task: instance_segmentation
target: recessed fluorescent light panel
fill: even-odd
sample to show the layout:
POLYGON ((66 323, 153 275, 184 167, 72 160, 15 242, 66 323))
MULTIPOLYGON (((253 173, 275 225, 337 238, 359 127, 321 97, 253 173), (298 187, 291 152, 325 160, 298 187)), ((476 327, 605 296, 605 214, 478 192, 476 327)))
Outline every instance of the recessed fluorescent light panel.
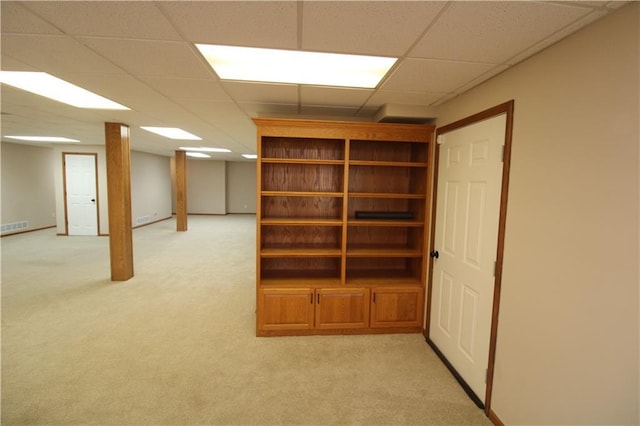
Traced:
POLYGON ((242 154, 243 157, 249 159, 257 159, 257 155, 255 154, 242 154))
POLYGON ((44 136, 4 136, 5 138, 12 139, 27 141, 36 142, 59 143, 77 143, 81 141, 64 137, 44 136))
POLYGON ((187 151, 186 156, 197 158, 210 158, 210 155, 205 154, 200 152, 188 152, 187 151))
POLYGON ((129 110, 129 107, 124 106, 46 73, 40 72, 0 71, 0 82, 14 87, 70 105, 81 108, 125 110, 129 110))
POLYGON ((166 127, 156 127, 142 126, 141 128, 145 130, 171 139, 184 140, 201 140, 201 138, 197 136, 178 128, 166 127))
POLYGON ((223 148, 205 147, 181 147, 178 149, 186 151, 207 152, 212 152, 225 153, 232 152, 228 149, 223 148))
POLYGON ((264 82, 318 85, 363 88, 375 88, 394 64, 397 58, 284 50, 231 46, 196 44, 197 47, 221 79, 264 82))

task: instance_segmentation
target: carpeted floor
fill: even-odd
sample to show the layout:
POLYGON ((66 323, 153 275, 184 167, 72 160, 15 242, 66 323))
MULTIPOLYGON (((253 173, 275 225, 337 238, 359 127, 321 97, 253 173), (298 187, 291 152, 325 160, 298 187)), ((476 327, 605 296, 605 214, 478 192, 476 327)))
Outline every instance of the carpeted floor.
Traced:
POLYGON ((402 335, 331 336, 255 338, 255 215, 230 215, 226 216, 190 216, 188 233, 176 233, 174 219, 133 230, 135 276, 127 282, 110 282, 108 243, 107 237, 57 237, 53 229, 2 238, 2 424, 198 425, 211 424, 314 424, 318 425, 351 424, 453 424, 492 424, 470 400, 433 353, 420 334, 402 335))

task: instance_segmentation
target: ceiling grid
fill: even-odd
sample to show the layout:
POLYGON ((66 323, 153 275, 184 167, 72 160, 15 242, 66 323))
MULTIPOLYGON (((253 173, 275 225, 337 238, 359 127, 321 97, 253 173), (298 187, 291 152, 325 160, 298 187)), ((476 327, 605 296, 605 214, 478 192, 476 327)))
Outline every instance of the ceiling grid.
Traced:
POLYGON ((43 71, 132 108, 128 111, 79 110, 2 84, 2 135, 46 135, 71 137, 85 144, 104 144, 104 121, 118 121, 130 125, 132 149, 170 157, 181 144, 141 130, 140 126, 176 126, 203 138, 202 145, 231 149, 213 158, 231 161, 245 161, 240 154, 255 153, 255 127, 250 117, 261 116, 373 121, 381 108, 391 105, 425 111, 476 86, 626 3, 601 1, 551 2, 488 1, 476 2, 382 1, 347 2, 341 1, 165 1, 159 2, 1 1, 2 71, 43 71), (398 57, 398 62, 375 89, 364 89, 230 81, 221 81, 195 47, 199 43, 398 57))

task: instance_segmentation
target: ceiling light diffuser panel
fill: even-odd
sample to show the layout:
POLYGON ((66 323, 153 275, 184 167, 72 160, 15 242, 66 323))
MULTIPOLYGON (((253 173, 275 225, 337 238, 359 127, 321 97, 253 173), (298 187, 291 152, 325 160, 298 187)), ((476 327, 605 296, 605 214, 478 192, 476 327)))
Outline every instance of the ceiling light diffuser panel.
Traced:
POLYGON ((154 133, 167 138, 179 140, 199 140, 203 139, 198 136, 192 134, 179 128, 169 127, 159 127, 145 126, 141 126, 141 129, 154 133))
POLYGON ((225 148, 205 147, 181 147, 178 149, 186 151, 205 152, 210 152, 227 153, 231 152, 230 150, 225 148))
POLYGON ((186 156, 192 157, 195 158, 210 158, 210 155, 205 154, 200 152, 186 152, 186 156))
POLYGON ((56 143, 76 143, 81 142, 78 140, 64 137, 50 136, 4 136, 4 138, 33 142, 56 143))
POLYGON ((395 63, 398 58, 300 51, 283 50, 232 46, 196 44, 196 46, 220 78, 224 80, 230 80, 317 85, 360 88, 375 88, 395 63))
POLYGON ((0 83, 5 84, 79 108, 124 110, 129 110, 129 108, 96 94, 46 73, 42 72, 0 71, 0 83))

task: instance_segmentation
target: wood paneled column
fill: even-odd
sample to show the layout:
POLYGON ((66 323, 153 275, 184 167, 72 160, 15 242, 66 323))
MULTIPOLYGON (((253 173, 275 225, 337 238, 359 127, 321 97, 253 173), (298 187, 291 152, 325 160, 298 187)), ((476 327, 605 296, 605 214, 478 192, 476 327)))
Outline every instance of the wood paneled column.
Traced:
POLYGON ((188 227, 187 218, 187 192, 186 161, 186 152, 177 150, 175 153, 175 164, 176 208, 176 215, 177 231, 187 231, 188 227))
POLYGON ((131 206, 130 147, 129 126, 118 123, 105 123, 108 202, 110 254, 111 266, 111 281, 125 281, 133 277, 132 215, 131 206))

